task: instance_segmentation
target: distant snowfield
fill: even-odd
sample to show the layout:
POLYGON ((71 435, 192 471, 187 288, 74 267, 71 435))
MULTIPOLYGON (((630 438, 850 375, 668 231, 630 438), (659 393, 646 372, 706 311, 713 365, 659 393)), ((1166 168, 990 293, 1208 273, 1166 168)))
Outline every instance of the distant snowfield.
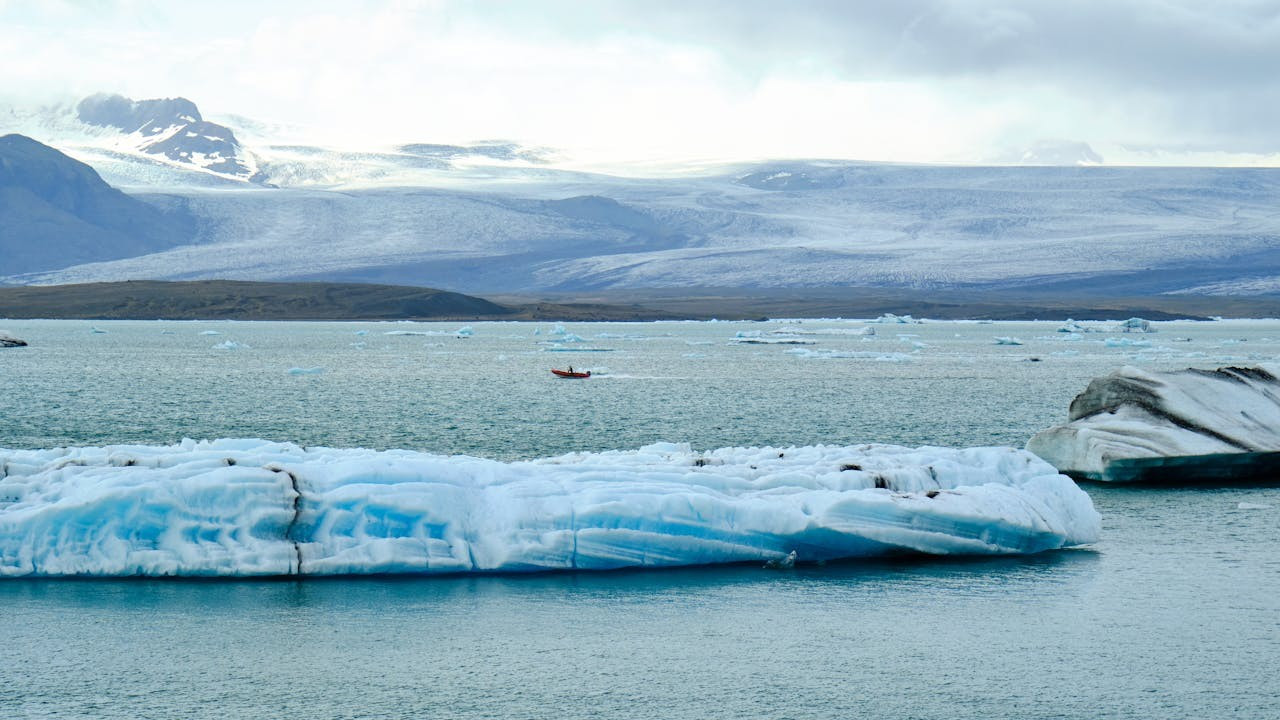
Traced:
POLYGON ((407 283, 471 292, 683 287, 820 287, 856 285, 932 289, 1027 289, 1052 285, 1108 293, 1263 294, 1280 288, 1280 173, 1270 169, 902 166, 845 162, 777 162, 710 168, 695 176, 631 178, 562 170, 537 153, 506 145, 457 146, 415 145, 371 153, 292 145, 255 144, 247 161, 275 187, 254 187, 243 181, 135 152, 109 134, 26 118, 33 135, 91 164, 110 182, 167 208, 186 208, 202 227, 197 243, 150 255, 2 278, 0 282, 42 284, 132 279, 315 279, 407 283))

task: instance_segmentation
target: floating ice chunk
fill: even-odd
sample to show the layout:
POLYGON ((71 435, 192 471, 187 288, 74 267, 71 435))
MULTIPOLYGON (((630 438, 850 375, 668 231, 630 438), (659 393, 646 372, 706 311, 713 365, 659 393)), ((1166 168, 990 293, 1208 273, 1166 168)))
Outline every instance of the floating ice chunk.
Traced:
POLYGON ((1123 332, 1130 332, 1153 333, 1157 331, 1150 326, 1150 322, 1144 319, 1135 317, 1124 321, 1120 325, 1123 332))
POLYGON ((815 341, 789 336, 753 337, 735 337, 730 344, 739 345, 811 345, 816 344, 815 341))
POLYGON ((1069 318, 1057 331, 1061 333, 1083 334, 1092 333, 1103 333, 1108 332, 1108 328, 1103 326, 1091 325, 1085 325, 1069 318))
POLYGON ((1012 337, 1002 336, 994 338, 994 344, 999 345, 1016 346, 1020 346, 1024 344, 1020 339, 1012 337))
POLYGON ((802 327, 788 328, 785 332, 792 335, 804 335, 859 336, 876 336, 875 328, 870 326, 864 326, 856 328, 806 328, 802 327))
POLYGON ((213 349, 229 350, 252 349, 248 345, 231 340, 227 340, 210 347, 213 349))
POLYGON ((911 354, 888 352, 853 351, 822 349, 794 348, 785 352, 804 358, 815 359, 860 359, 884 362, 908 362, 914 359, 911 354))
POLYGON ((27 342, 6 334, 0 332, 0 347, 22 347, 27 346, 27 342))
POLYGON ((550 334, 557 335, 565 335, 567 331, 564 325, 558 322, 550 332, 550 334))
POLYGON ((325 373, 325 368, 321 367, 310 367, 306 368, 300 367, 292 367, 287 372, 288 374, 297 376, 302 375, 316 375, 325 373))
POLYGON ((454 333, 456 337, 462 338, 466 338, 474 336, 474 330, 472 326, 465 326, 460 328, 454 333))
POLYGON ((1057 329, 1057 332, 1062 333, 1073 333, 1077 334, 1086 332, 1086 329, 1074 320, 1068 319, 1063 325, 1057 329))
POLYGON ((215 336, 223 334, 218 331, 214 330, 205 330, 198 334, 205 336, 215 336))
POLYGON ((1027 444, 1027 448, 1068 474, 1095 480, 1235 480, 1276 475, 1280 467, 1280 382, 1275 374, 1280 368, 1265 365, 1250 368, 1226 367, 1211 371, 1192 369, 1170 372, 1153 372, 1130 366, 1093 380, 1071 403, 1067 424, 1039 432, 1027 444))
POLYGON ((914 318, 910 315, 899 316, 892 313, 884 313, 882 316, 869 322, 884 324, 919 324, 923 321, 914 318))
POLYGON ((1268 504, 1245 502, 1239 502, 1236 509, 1245 510, 1261 510, 1270 509, 1273 507, 1268 504))
POLYGON ((108 332, 107 330, 101 329, 97 327, 91 327, 90 333, 95 334, 107 334, 108 332))
POLYGON ((1100 520, 1087 495, 1070 480, 1027 452, 1006 448, 943 449, 866 445, 848 447, 728 448, 704 453, 676 444, 510 463, 407 452, 306 448, 255 440, 184 441, 176 446, 112 446, 0 452, 0 576, 257 575, 475 572, 668 566, 728 562, 809 562, 911 551, 935 554, 1033 553, 1096 541, 1100 520))
POLYGON ((368 334, 368 330, 357 330, 354 334, 358 336, 364 336, 368 334))
POLYGON ((1115 348, 1139 348, 1150 347, 1151 343, 1146 340, 1134 340, 1130 338, 1125 338, 1107 338, 1103 341, 1104 347, 1115 348))

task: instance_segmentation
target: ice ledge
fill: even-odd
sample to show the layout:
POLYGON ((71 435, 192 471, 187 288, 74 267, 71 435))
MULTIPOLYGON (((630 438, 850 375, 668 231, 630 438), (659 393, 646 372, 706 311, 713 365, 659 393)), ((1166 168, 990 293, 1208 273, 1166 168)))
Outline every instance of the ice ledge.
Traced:
POLYGON ((885 445, 784 448, 728 448, 702 454, 680 444, 658 444, 635 450, 570 455, 515 463, 397 451, 315 448, 253 440, 186 441, 174 446, 112 446, 0 452, 0 576, 135 575, 251 576, 304 574, 442 573, 650 567, 735 562, 808 562, 906 552, 941 554, 1030 553, 1095 542, 1100 520, 1085 492, 1030 453, 1009 448, 908 448, 885 445))

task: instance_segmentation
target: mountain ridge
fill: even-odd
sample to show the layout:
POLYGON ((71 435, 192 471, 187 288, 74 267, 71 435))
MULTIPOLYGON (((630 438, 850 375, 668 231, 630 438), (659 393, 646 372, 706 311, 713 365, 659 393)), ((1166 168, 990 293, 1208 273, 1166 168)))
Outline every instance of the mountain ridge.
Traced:
POLYGON ((105 261, 163 250, 188 240, 193 228, 188 219, 178 214, 167 214, 106 184, 91 167, 24 136, 13 134, 0 136, 0 244, 4 270, 10 274, 46 270, 78 263, 105 261))

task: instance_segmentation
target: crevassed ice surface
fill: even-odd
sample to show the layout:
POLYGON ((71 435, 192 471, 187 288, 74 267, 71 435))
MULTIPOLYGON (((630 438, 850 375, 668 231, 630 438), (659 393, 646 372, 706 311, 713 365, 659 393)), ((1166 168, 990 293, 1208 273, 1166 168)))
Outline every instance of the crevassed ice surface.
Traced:
POLYGON ((659 444, 628 452, 579 454, 515 463, 397 451, 313 449, 253 440, 223 440, 167 446, 121 446, 0 452, 0 575, 260 575, 565 570, 761 561, 821 561, 908 551, 939 554, 1028 553, 1093 542, 1100 522, 1083 490, 1030 453, 1007 448, 944 449, 886 446, 724 449, 698 454, 685 445, 659 444))

